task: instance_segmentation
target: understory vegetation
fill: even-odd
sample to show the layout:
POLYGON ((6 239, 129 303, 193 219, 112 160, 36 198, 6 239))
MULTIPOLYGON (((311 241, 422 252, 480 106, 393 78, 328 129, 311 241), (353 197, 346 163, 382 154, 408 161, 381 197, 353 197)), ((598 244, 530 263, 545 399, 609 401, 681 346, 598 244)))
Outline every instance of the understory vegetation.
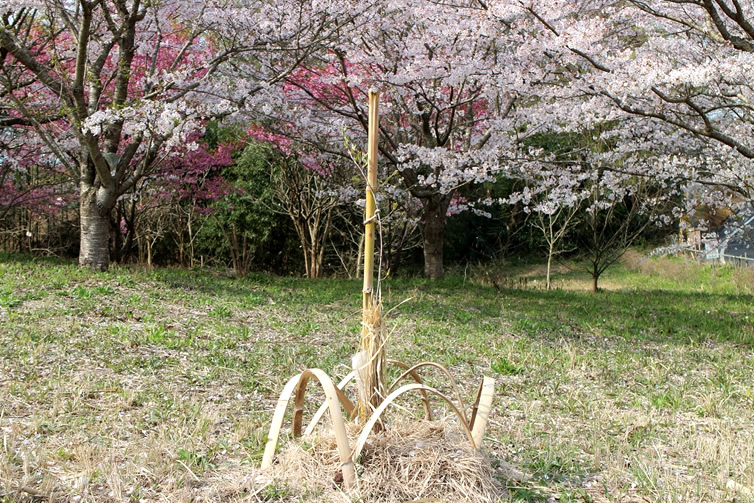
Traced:
MULTIPOLYGON (((308 367, 319 367, 332 376, 344 377, 358 341, 361 284, 358 280, 285 278, 253 273, 238 279, 213 269, 148 269, 115 266, 109 273, 98 273, 55 260, 3 254, 0 265, 0 501, 317 501, 317 493, 296 493, 281 480, 259 487, 258 467, 275 401, 288 377, 308 367)), ((754 271, 702 265, 680 259, 644 259, 632 251, 617 265, 604 273, 601 293, 590 293, 591 277, 579 263, 558 266, 551 292, 544 289, 545 265, 511 262, 453 271, 440 281, 407 278, 387 279, 382 286, 389 327, 388 357, 411 363, 430 360, 446 365, 460 381, 467 399, 475 392, 482 374, 496 377, 497 393, 485 444, 493 464, 509 463, 532 476, 527 482, 513 483, 501 477, 502 501, 619 502, 748 501, 754 489, 754 383, 754 271)), ((442 378, 430 374, 427 381, 442 388, 442 378)), ((404 402, 408 409, 420 413, 419 403, 404 402)))

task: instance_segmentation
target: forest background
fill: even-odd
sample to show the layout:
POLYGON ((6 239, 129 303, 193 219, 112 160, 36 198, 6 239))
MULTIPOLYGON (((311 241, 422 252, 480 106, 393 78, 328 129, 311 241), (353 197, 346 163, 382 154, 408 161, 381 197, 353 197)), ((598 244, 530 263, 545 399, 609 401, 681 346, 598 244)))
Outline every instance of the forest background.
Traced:
POLYGON ((354 276, 363 253, 360 238, 367 89, 382 90, 380 225, 383 269, 393 274, 423 272, 428 279, 442 277, 446 263, 465 265, 512 255, 542 253, 549 265, 557 255, 579 253, 589 265, 595 291, 601 274, 633 243, 663 243, 690 227, 709 233, 728 215, 747 206, 751 198, 751 89, 748 79, 754 48, 750 4, 738 0, 533 2, 529 3, 396 1, 258 2, 251 6, 230 2, 14 1, 4 6, 0 28, 0 249, 76 257, 83 266, 104 270, 112 263, 222 265, 241 277, 252 270, 317 277, 326 274, 354 276))

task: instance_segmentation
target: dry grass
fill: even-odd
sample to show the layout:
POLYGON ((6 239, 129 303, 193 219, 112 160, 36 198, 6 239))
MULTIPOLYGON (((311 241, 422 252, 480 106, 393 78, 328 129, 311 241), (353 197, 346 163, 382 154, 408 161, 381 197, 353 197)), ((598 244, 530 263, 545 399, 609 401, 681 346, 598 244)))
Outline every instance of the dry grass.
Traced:
POLYGON ((688 257, 672 258, 667 257, 649 258, 634 250, 628 250, 623 256, 620 261, 624 266, 630 270, 636 271, 649 276, 660 276, 668 280, 683 282, 695 277, 700 266, 700 263, 693 259, 688 257))
MULTIPOLYGON (((289 491, 288 497, 294 501, 304 495, 308 496, 307 501, 351 501, 356 495, 363 500, 387 503, 401 503, 409 501, 466 502, 490 503, 499 501, 502 491, 487 457, 470 449, 466 437, 460 428, 445 420, 429 422, 405 419, 401 421, 391 420, 383 431, 374 434, 362 453, 359 467, 358 490, 349 496, 340 490, 339 464, 334 436, 330 434, 323 434, 318 437, 290 443, 278 457, 279 461, 268 476, 273 480, 284 481, 289 491)), ((354 442, 359 430, 352 425, 351 437, 354 442)))
POLYGON ((126 321, 112 320, 102 311, 130 295, 129 289, 114 289, 121 297, 104 298, 97 310, 71 313, 77 301, 63 297, 27 303, 10 316, 33 315, 37 322, 29 337, 16 331, 0 330, 0 346, 14 350, 15 357, 6 356, 0 363, 0 501, 54 500, 59 501, 218 501, 213 495, 222 493, 224 502, 246 497, 249 489, 244 477, 251 472, 249 461, 261 439, 260 427, 270 403, 266 397, 242 384, 241 374, 235 370, 207 366, 207 362, 232 353, 229 348, 214 349, 209 345, 198 345, 190 358, 183 348, 191 324, 206 318, 208 313, 180 303, 166 302, 160 306, 162 319, 150 319, 143 308, 135 308, 137 315, 126 321))
MULTIPOLYGON (((523 445, 541 453, 540 468, 544 473, 556 474, 560 485, 571 488, 574 497, 603 502, 692 502, 751 501, 746 495, 754 486, 754 427, 750 408, 754 403, 751 385, 732 376, 727 385, 721 368, 738 364, 750 369, 754 355, 748 350, 736 356, 719 347, 705 350, 705 361, 690 363, 694 351, 686 347, 668 344, 648 344, 626 362, 621 350, 605 348, 606 354, 598 360, 585 353, 583 345, 564 342, 560 349, 570 356, 571 364, 564 366, 557 387, 540 390, 541 399, 521 403, 519 393, 503 398, 504 418, 497 418, 493 436, 501 436, 513 445, 523 445), (611 389, 604 388, 604 372, 619 367, 636 374, 618 378, 611 389), (721 367, 710 366, 708 358, 727 362, 721 367), (642 384, 638 387, 631 385, 634 380, 642 384)), ((552 494, 552 488, 543 487, 539 494, 552 494)))
POLYGON ((749 267, 737 268, 733 273, 733 281, 739 291, 744 292, 751 295, 754 294, 754 267, 750 266, 749 267))

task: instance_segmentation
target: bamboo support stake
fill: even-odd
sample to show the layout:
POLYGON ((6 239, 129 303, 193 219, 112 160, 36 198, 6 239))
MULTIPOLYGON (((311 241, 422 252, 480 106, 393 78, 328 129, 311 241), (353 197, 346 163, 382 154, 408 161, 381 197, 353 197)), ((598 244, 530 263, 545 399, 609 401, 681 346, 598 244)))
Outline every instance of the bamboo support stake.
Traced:
POLYGON ((373 293, 374 253, 376 224, 376 207, 375 194, 377 187, 378 126, 379 120, 378 106, 379 100, 379 91, 369 90, 368 144, 367 156, 368 160, 365 215, 364 223, 365 227, 364 254, 363 306, 364 316, 371 307, 373 293))
POLYGON ((374 283, 374 269, 375 241, 377 226, 377 214, 375 193, 377 189, 377 168, 379 121, 378 107, 379 91, 369 90, 369 106, 366 202, 365 206, 363 307, 362 328, 358 352, 353 359, 353 368, 356 373, 359 392, 359 398, 357 408, 359 420, 365 421, 373 409, 379 406, 384 396, 383 371, 385 360, 384 337, 384 328, 382 324, 382 312, 379 294, 379 286, 375 290, 374 283))
POLYGON ((495 380, 484 375, 478 392, 476 400, 472 408, 472 414, 469 423, 469 427, 472 428, 472 436, 477 449, 481 448, 487 424, 492 408, 492 403, 494 398, 495 380))

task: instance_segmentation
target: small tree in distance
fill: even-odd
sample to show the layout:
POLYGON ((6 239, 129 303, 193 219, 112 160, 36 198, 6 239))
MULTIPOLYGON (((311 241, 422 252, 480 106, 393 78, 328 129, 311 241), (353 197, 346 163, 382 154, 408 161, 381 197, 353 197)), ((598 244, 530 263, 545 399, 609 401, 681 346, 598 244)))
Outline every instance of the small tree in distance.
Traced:
POLYGON ((272 186, 275 190, 275 202, 278 209, 286 213, 292 222, 301 245, 304 257, 306 276, 310 278, 318 278, 322 273, 324 252, 331 229, 334 211, 341 203, 335 191, 328 185, 328 178, 333 176, 333 167, 320 167, 315 158, 309 157, 302 160, 293 156, 279 156, 271 167, 272 186))
POLYGON ((546 242, 547 248, 546 289, 550 290, 552 286, 551 278, 552 262, 554 257, 559 254, 571 252, 576 249, 575 245, 567 249, 561 248, 565 238, 572 229, 579 207, 578 203, 573 203, 569 204, 565 203, 559 204, 551 200, 544 203, 539 204, 532 209, 535 215, 531 221, 532 225, 541 231, 546 242))
POLYGON ((592 291, 597 292, 599 288, 599 279, 606 270, 621 258, 624 254, 645 232, 652 225, 665 225, 669 220, 665 213, 671 206, 670 194, 662 190, 651 180, 633 177, 602 169, 596 171, 596 178, 591 181, 591 187, 582 218, 579 245, 581 254, 585 257, 589 265, 588 270, 592 278, 592 291))

